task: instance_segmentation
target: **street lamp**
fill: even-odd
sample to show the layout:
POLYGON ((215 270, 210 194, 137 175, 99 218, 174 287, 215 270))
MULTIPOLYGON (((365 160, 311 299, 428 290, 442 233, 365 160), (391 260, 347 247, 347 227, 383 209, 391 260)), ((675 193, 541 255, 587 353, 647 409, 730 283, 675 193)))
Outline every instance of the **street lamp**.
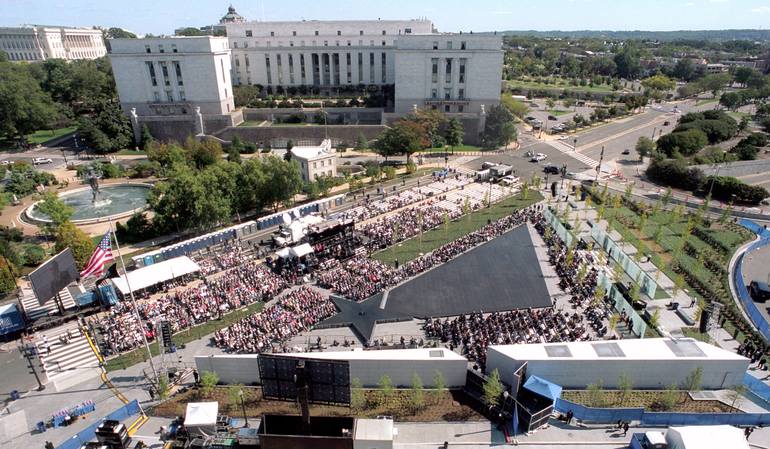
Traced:
POLYGON ((238 395, 239 395, 240 403, 242 408, 243 416, 245 423, 245 428, 249 426, 243 397, 244 397, 244 393, 243 389, 240 389, 238 395))

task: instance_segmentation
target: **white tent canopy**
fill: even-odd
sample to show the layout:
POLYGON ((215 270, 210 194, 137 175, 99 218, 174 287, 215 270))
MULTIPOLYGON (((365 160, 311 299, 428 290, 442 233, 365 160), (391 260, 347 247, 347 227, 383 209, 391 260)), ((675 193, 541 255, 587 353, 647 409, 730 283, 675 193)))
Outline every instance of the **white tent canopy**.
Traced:
POLYGON ((750 449, 741 429, 727 425, 715 425, 713 426, 694 426, 670 427, 666 435, 666 439, 669 449, 750 449))
POLYGON ((293 257, 300 258, 313 253, 312 247, 307 243, 302 244, 291 248, 290 252, 293 257))
POLYGON ((206 435, 212 435, 216 434, 216 424, 218 412, 218 402, 202 402, 198 403, 187 403, 184 425, 191 434, 206 435))
POLYGON ((116 288, 124 295, 129 293, 129 283, 132 290, 136 291, 188 274, 200 271, 199 265, 186 256, 178 257, 143 267, 116 278, 111 279, 116 288))

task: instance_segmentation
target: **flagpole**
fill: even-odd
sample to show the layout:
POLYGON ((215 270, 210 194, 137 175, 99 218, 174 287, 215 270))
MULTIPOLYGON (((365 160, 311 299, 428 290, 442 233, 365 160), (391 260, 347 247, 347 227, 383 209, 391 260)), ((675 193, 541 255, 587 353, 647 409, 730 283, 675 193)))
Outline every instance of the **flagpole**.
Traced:
POLYGON ((142 320, 140 316, 133 291, 130 285, 129 278, 120 248, 116 233, 114 232, 112 220, 109 220, 110 230, 115 242, 118 255, 124 273, 126 284, 128 288, 131 302, 132 302, 134 314, 138 324, 139 324, 144 345, 148 356, 149 362, 154 378, 156 389, 159 385, 159 378, 153 362, 152 355, 145 332, 145 328, 142 325, 142 320))

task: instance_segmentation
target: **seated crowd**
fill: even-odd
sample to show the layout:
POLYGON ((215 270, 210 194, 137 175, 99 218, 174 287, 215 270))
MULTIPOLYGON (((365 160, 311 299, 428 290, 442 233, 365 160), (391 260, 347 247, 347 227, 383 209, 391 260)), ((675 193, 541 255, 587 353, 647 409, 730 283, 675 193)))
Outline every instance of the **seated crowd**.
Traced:
POLYGON ((405 209, 364 225, 360 230, 368 239, 367 248, 371 251, 382 249, 404 240, 411 238, 420 233, 420 230, 425 231, 432 229, 442 224, 446 220, 451 220, 460 215, 459 210, 450 214, 447 210, 434 204, 433 200, 417 206, 405 209))
POLYGON ((244 353, 277 352, 286 352, 287 348, 283 345, 286 341, 336 313, 336 308, 328 297, 315 290, 305 287, 300 287, 279 298, 277 303, 234 324, 215 333, 214 341, 217 346, 229 352, 244 353))
MULTIPOLYGON (((221 317, 224 313, 258 301, 267 301, 286 288, 286 282, 263 266, 252 264, 245 264, 210 279, 206 279, 197 285, 170 293, 166 293, 136 301, 140 317, 148 323, 158 319, 168 320, 174 332, 221 317)), ((131 350, 142 344, 142 331, 150 341, 155 337, 154 327, 150 324, 143 328, 137 322, 131 301, 117 303, 105 316, 96 319, 95 326, 103 336, 102 350, 105 355, 131 350)))

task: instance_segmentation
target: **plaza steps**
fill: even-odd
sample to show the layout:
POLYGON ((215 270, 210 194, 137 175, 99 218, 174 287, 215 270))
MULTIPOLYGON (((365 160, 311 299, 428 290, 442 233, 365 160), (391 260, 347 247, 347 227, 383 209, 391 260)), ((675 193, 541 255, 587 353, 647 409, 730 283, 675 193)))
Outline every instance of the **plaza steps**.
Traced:
POLYGON ((587 156, 575 151, 573 146, 568 144, 563 141, 559 140, 549 140, 545 142, 550 146, 571 157, 588 166, 594 170, 599 164, 599 162, 587 156))
MULTIPOLYGON (((29 320, 34 321, 41 318, 58 313, 58 309, 56 303, 53 299, 46 301, 44 305, 39 304, 38 299, 30 286, 25 287, 21 287, 20 304, 27 316, 29 320)), ((60 295, 63 305, 66 310, 75 309, 76 305, 75 301, 68 288, 66 287, 60 291, 60 295)))
POLYGON ((53 382, 59 390, 78 383, 100 374, 99 362, 86 337, 80 330, 77 321, 60 327, 39 333, 36 343, 43 368, 47 375, 49 382, 53 382), (72 337, 66 345, 60 341, 59 337, 66 334, 69 329, 72 337), (51 349, 50 355, 47 350, 43 336, 44 334, 51 349))

